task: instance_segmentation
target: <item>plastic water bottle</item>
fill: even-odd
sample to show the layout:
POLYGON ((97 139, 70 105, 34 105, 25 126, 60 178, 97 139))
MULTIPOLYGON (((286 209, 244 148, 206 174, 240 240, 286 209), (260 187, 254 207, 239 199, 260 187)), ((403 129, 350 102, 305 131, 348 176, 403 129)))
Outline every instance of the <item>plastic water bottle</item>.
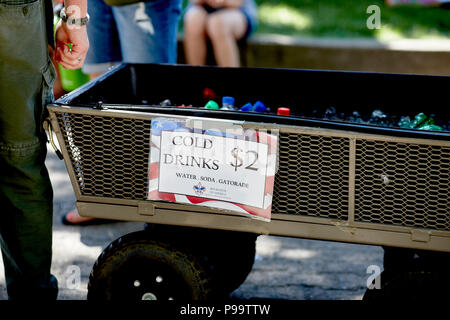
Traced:
POLYGON ((171 101, 168 99, 163 100, 165 101, 160 102, 160 106, 164 107, 168 107, 172 105, 171 101))
POLYGON ((253 111, 253 105, 251 103, 247 103, 241 107, 240 110, 241 111, 248 112, 253 111))
POLYGON ((249 112, 256 112, 261 113, 269 111, 269 109, 265 106, 263 102, 259 101, 256 101, 253 105, 250 103, 245 104, 245 105, 240 108, 240 111, 249 112))
POLYGON ((263 113, 264 112, 268 109, 267 108, 264 103, 260 101, 256 101, 254 105, 253 106, 255 112, 263 113))
POLYGON ((236 109, 234 107, 235 100, 234 97, 226 96, 225 95, 222 99, 222 105, 221 110, 232 110, 236 109))

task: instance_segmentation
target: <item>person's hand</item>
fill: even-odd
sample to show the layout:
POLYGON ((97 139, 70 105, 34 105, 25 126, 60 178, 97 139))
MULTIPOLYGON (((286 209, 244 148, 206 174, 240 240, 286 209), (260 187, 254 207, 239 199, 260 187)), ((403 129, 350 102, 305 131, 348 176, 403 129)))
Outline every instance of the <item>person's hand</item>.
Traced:
POLYGON ((72 69, 72 70, 81 68, 84 62, 86 54, 89 48, 89 43, 86 26, 69 25, 63 21, 59 21, 56 30, 55 38, 56 42, 56 48, 54 57, 56 62, 57 62, 67 69, 72 69))

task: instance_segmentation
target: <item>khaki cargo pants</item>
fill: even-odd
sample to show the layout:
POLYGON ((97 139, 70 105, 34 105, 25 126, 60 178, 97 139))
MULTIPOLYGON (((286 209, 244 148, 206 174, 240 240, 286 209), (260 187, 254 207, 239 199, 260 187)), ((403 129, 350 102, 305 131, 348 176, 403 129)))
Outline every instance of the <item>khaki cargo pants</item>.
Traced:
POLYGON ((55 76, 55 69, 49 59, 44 7, 43 0, 0 0, 0 240, 3 257, 8 295, 9 299, 39 299, 46 298, 55 299, 57 295, 57 280, 50 274, 52 246, 52 209, 53 193, 47 170, 44 163, 46 155, 46 137, 41 124, 44 113, 44 105, 52 101, 53 95, 51 90, 55 76))

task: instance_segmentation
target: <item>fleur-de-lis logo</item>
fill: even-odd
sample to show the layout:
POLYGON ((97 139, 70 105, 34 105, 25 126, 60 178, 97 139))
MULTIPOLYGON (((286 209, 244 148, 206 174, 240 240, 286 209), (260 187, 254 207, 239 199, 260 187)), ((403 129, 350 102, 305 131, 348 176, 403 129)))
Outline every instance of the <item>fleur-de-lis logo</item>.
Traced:
POLYGON ((197 195, 201 195, 206 191, 206 187, 202 186, 203 185, 199 182, 198 184, 193 186, 194 191, 197 195))

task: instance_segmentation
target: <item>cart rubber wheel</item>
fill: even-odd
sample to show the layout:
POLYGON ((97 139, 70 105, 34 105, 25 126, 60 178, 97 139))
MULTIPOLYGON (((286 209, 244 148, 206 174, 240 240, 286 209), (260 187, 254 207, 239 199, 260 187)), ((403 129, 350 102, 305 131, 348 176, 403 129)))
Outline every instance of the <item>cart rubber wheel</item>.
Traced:
POLYGON ((246 279, 253 268, 256 251, 256 235, 247 233, 229 232, 223 232, 221 239, 231 239, 228 241, 222 241, 219 246, 219 250, 214 250, 213 246, 209 247, 207 252, 205 254, 212 264, 215 275, 216 283, 219 296, 222 295, 227 296, 239 287, 246 279))
POLYGON ((256 241, 258 234, 244 232, 217 230, 201 228, 146 224, 145 229, 149 234, 149 237, 160 239, 161 238, 169 238, 176 242, 189 243, 189 245, 204 262, 209 268, 212 278, 215 297, 221 298, 227 296, 241 285, 245 281, 252 269, 254 264, 256 249, 256 241))
POLYGON ((211 293, 211 280, 201 260, 184 247, 176 246, 168 241, 161 241, 148 238, 148 232, 141 231, 128 234, 112 242, 101 254, 94 265, 89 278, 87 300, 123 300, 127 301, 148 300, 205 300, 209 298, 211 293))

